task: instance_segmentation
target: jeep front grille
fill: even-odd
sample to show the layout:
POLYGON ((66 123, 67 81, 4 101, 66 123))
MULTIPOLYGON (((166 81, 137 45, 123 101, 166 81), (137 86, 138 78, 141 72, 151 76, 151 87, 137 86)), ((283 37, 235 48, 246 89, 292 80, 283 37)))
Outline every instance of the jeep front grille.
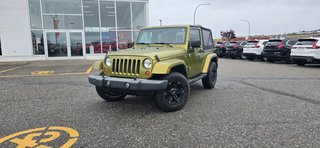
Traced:
POLYGON ((135 59, 113 59, 112 73, 116 74, 125 75, 139 75, 140 73, 140 68, 141 60, 135 59))

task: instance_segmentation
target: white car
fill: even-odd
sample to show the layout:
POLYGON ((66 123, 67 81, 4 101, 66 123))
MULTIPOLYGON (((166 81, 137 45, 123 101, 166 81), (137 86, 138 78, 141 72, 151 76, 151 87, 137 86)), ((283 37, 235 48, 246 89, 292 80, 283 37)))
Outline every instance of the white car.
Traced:
POLYGON ((244 47, 243 51, 243 55, 248 59, 252 61, 253 60, 257 58, 261 58, 261 55, 263 51, 265 44, 269 41, 267 40, 259 40, 255 41, 248 41, 248 42, 244 47))
POLYGON ((314 38, 312 39, 299 39, 297 43, 292 47, 291 52, 291 59, 298 65, 302 66, 306 64, 312 64, 316 63, 320 64, 320 38, 314 38))

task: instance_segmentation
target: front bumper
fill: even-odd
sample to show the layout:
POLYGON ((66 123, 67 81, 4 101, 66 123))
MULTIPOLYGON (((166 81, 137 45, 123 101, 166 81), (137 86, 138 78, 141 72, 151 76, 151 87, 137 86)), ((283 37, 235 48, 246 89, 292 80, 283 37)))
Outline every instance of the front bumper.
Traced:
POLYGON ((119 78, 105 76, 99 75, 89 75, 88 77, 89 83, 90 83, 96 86, 103 87, 115 90, 134 91, 152 91, 163 90, 167 88, 167 85, 168 81, 166 80, 157 80, 139 79, 119 78))

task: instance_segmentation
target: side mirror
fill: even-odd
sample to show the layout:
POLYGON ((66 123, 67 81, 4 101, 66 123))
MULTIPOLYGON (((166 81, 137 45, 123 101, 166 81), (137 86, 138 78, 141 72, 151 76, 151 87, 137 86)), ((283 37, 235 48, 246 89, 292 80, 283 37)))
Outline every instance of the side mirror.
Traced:
POLYGON ((201 41, 190 41, 190 46, 192 49, 196 48, 200 48, 201 46, 201 41))

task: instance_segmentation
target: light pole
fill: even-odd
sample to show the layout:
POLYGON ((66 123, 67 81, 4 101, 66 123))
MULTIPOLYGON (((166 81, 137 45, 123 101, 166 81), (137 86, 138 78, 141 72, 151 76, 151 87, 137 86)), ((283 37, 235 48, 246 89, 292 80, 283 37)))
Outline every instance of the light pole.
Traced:
POLYGON ((197 9, 201 6, 210 5, 210 3, 203 3, 205 4, 200 4, 195 8, 194 15, 194 26, 196 23, 196 15, 197 9))
POLYGON ((249 41, 250 39, 250 33, 251 27, 249 26, 251 26, 249 21, 245 19, 241 19, 240 21, 246 22, 248 25, 248 26, 249 31, 248 29, 249 33, 248 36, 249 34, 248 39, 249 41))
POLYGON ((162 20, 160 18, 159 23, 160 21, 160 26, 162 26, 162 20))

